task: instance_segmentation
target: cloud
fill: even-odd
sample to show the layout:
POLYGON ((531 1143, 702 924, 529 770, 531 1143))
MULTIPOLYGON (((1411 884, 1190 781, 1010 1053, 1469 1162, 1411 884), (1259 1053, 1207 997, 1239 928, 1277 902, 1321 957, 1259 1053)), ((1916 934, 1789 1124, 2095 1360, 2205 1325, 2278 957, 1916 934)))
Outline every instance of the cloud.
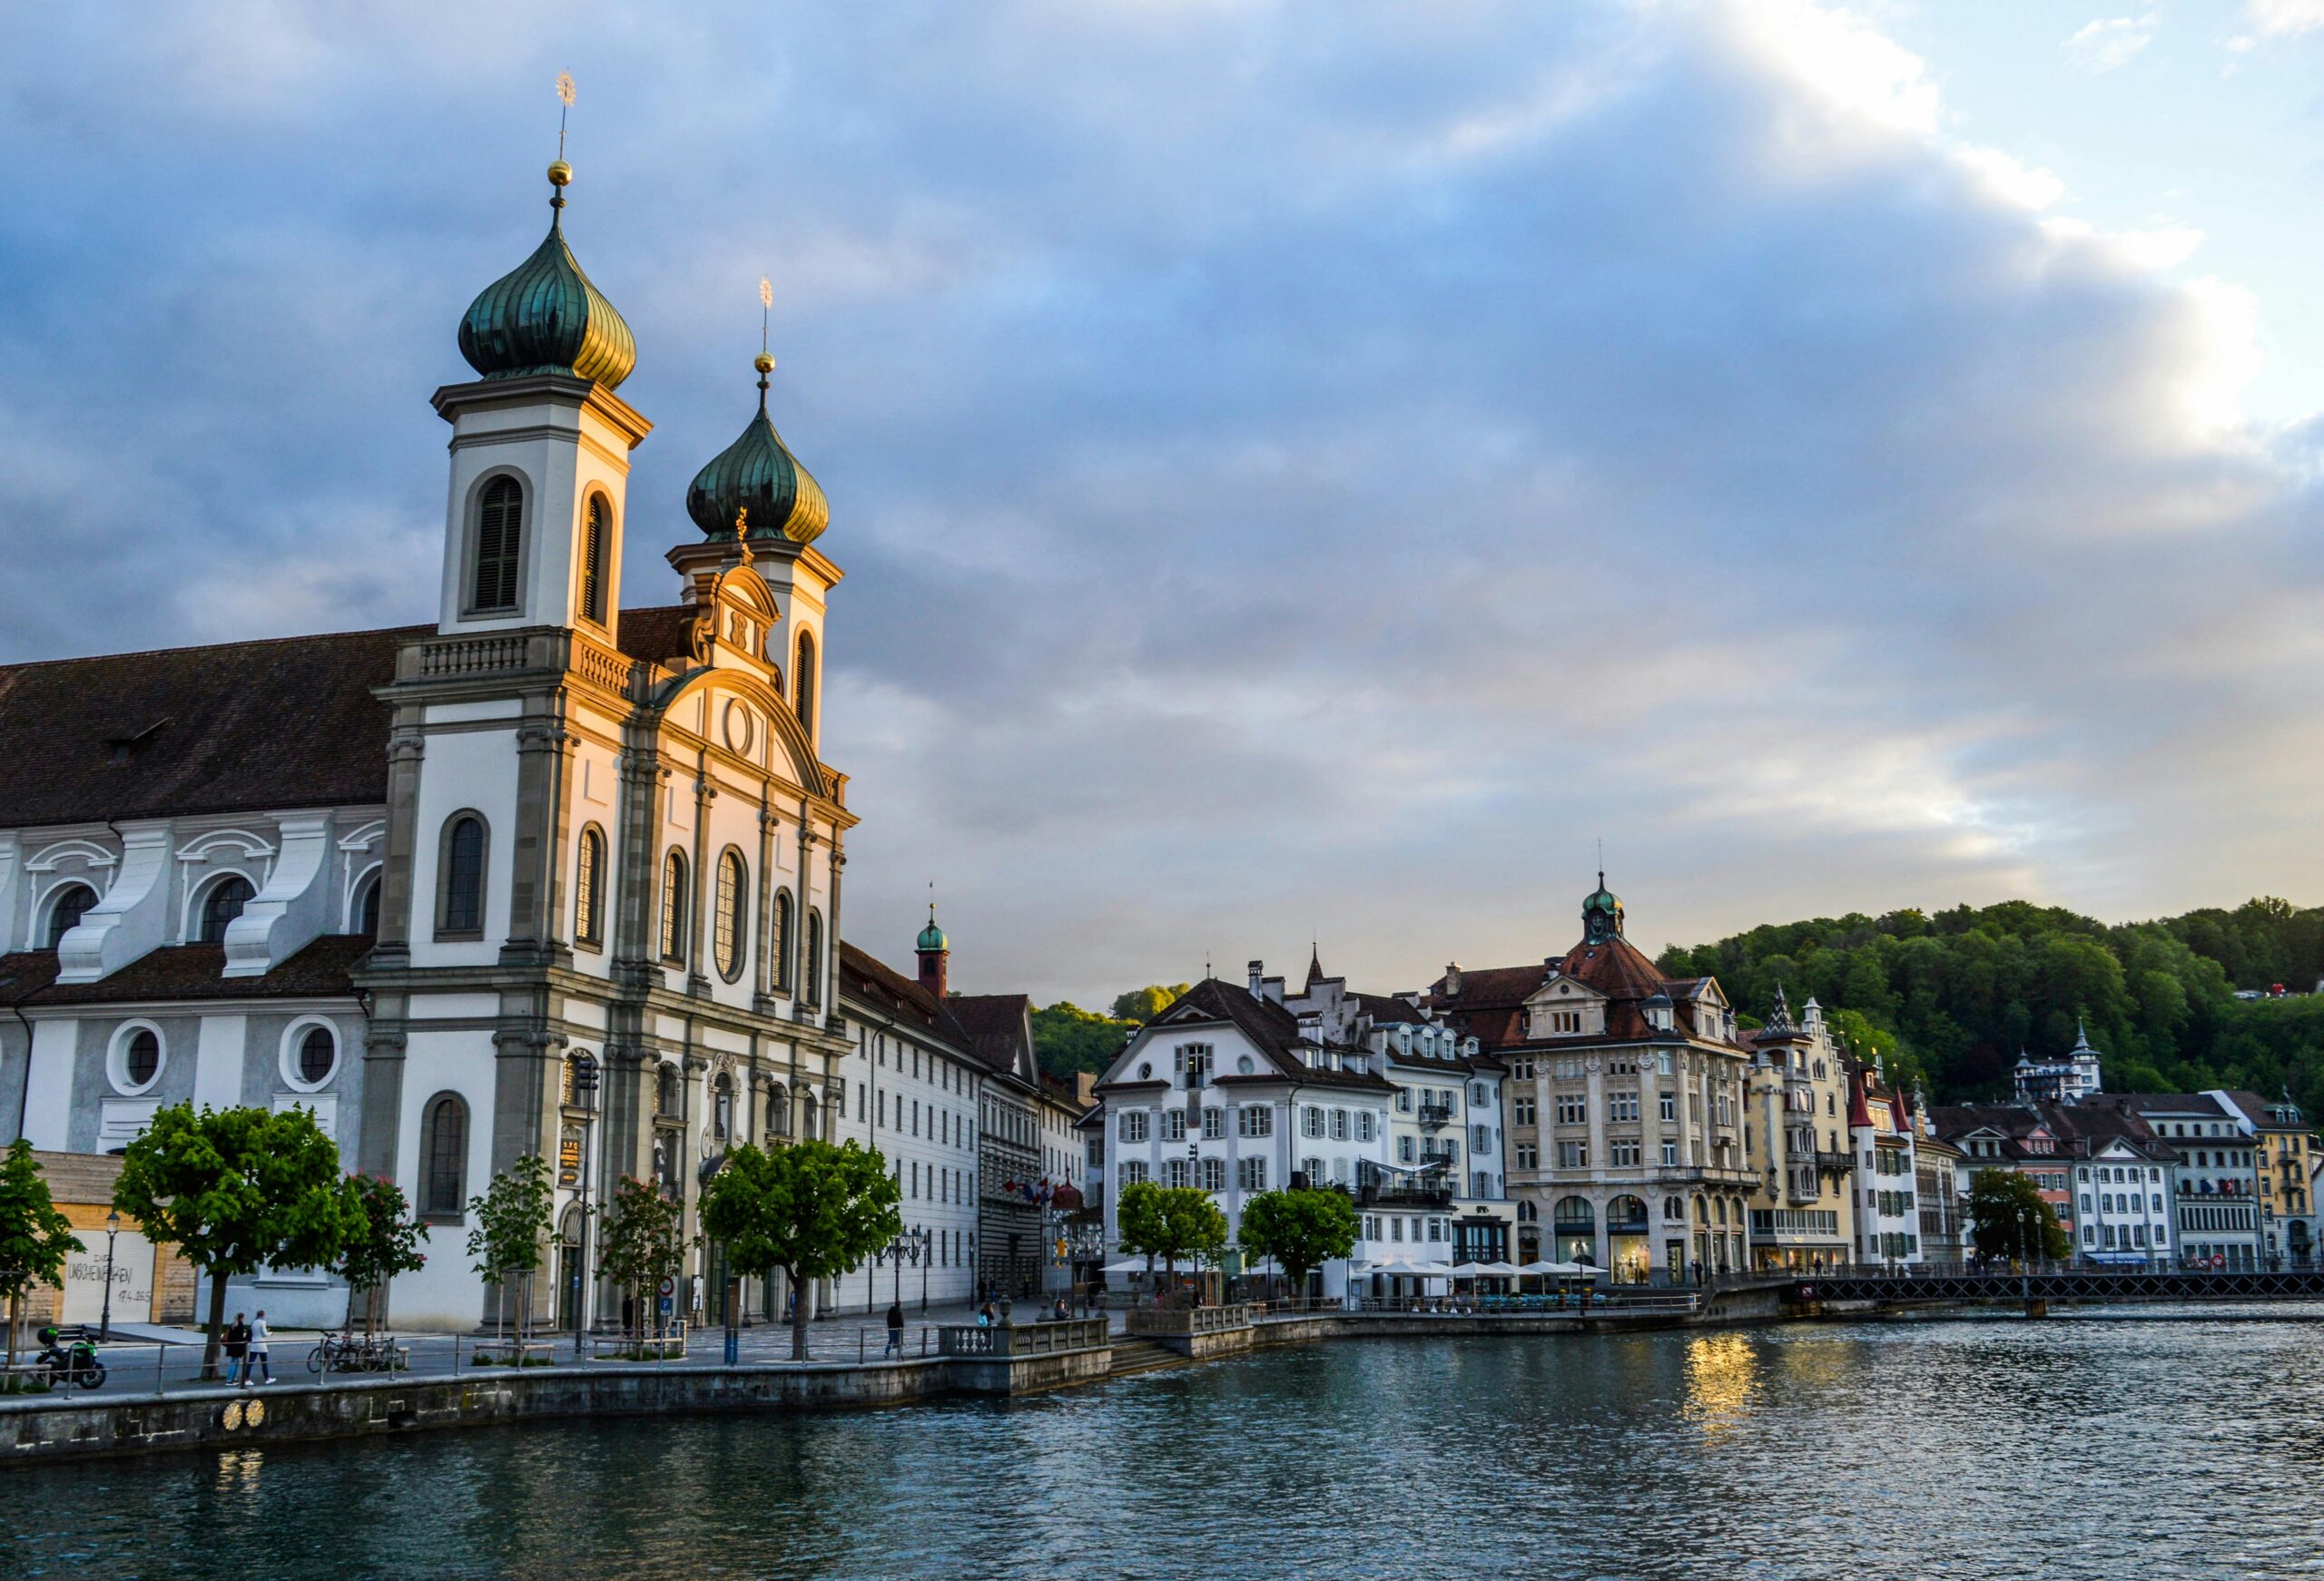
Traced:
POLYGON ((2140 16, 2092 20, 2068 37, 2060 47, 2069 65, 2095 75, 2120 69, 2142 52, 2152 41, 2160 24, 2160 12, 2151 11, 2140 16))
POLYGON ((2109 232, 2074 217, 2060 180, 2014 152, 1965 142, 1926 64, 1856 13, 1789 0, 1350 9, 1316 1, 1092 7, 1040 0, 966 8, 883 0, 839 12, 716 5, 645 20, 611 10, 403 6, 288 27, 264 8, 111 26, 68 9, 0 69, 0 133, 24 150, 0 214, 0 545, 25 572, 0 583, 0 658, 426 618, 433 609, 445 437, 425 396, 462 373, 450 330, 466 301, 537 240, 556 69, 576 74, 571 243, 636 330, 642 360, 622 392, 658 425, 632 473, 625 576, 633 601, 664 600, 686 479, 750 411, 760 273, 775 280, 776 420, 834 501, 827 751, 851 776, 850 933, 874 950, 906 951, 924 880, 938 879, 961 982, 1092 998, 1306 943, 1376 988, 1563 949, 1600 835, 1642 940, 1694 939, 1770 917, 2024 894, 2121 916, 2316 886, 2309 704, 2319 587, 2317 434, 2244 421, 2260 305, 2233 281, 2172 278, 2201 238, 2181 228, 2109 232))
POLYGON ((2247 21, 2261 35, 2274 37, 2298 36, 2324 26, 2324 0, 2246 0, 2244 12, 2247 21))

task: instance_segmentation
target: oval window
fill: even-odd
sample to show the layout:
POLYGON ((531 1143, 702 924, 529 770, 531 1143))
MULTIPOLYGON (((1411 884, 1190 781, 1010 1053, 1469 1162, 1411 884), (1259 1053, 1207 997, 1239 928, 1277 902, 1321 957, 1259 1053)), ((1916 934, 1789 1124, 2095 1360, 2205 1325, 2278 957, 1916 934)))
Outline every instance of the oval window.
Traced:
POLYGON ((330 1028, 320 1026, 309 1028, 301 1037, 297 1053, 297 1069, 300 1080, 310 1085, 320 1085, 330 1078, 335 1067, 337 1057, 336 1040, 330 1028))
POLYGON ((1238 1057, 1237 1067, 1239 1074, 1247 1075, 1255 1072, 1256 1066, 1253 1059, 1248 1054, 1238 1057))

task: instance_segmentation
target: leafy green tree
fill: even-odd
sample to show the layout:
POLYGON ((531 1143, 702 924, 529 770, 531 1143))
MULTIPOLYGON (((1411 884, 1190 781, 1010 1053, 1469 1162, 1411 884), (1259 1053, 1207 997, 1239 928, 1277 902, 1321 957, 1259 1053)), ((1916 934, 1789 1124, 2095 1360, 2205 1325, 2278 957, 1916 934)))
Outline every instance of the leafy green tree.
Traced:
POLYGON ((1061 1001, 1032 1012, 1031 1026, 1039 1064, 1050 1075, 1068 1079, 1078 1072, 1102 1073, 1120 1052, 1140 1024, 1085 1010, 1068 1002, 1061 1001))
POLYGON ((1117 997, 1111 1007, 1111 1015, 1118 1020, 1144 1024, 1149 1022, 1190 989, 1190 984, 1181 983, 1174 986, 1152 986, 1126 992, 1117 997))
POLYGON ((324 1268, 333 1264, 351 1228, 352 1205, 341 1187, 338 1149, 304 1108, 276 1112, 256 1107, 200 1110, 188 1102, 161 1109, 125 1152, 113 1206, 139 1223, 148 1241, 174 1246, 211 1283, 202 1377, 216 1378, 229 1279, 255 1272, 260 1267, 324 1268))
POLYGON ((2042 1198, 2031 1177, 2015 1171, 1988 1168, 1974 1172, 1967 1199, 1967 1211, 1973 1222, 1974 1248, 1982 1257, 2061 1259, 2071 1253, 2071 1242, 2051 1205, 2042 1198))
POLYGON ((1226 1219, 1209 1194, 1193 1187, 1164 1187, 1150 1182, 1136 1182, 1122 1188, 1116 1213, 1119 1248, 1129 1254, 1163 1258, 1167 1276, 1175 1281, 1176 1262, 1183 1257, 1216 1259, 1226 1244, 1226 1219))
MULTIPOLYGON (((811 1282, 848 1272, 901 1233, 901 1192, 882 1156, 850 1142, 840 1144, 811 1140, 762 1150, 748 1143, 735 1146, 704 1191, 701 1213, 704 1233, 725 1245, 731 1265, 763 1276, 782 1269, 795 1293, 811 1282)), ((808 1301, 794 1299, 792 1323, 793 1360, 807 1360, 808 1301)))
POLYGON ((430 1232, 410 1216, 408 1202, 400 1189, 387 1177, 359 1174, 349 1176, 343 1187, 350 1210, 350 1232, 330 1271, 345 1281, 362 1304, 367 1338, 376 1330, 379 1291, 398 1273, 416 1272, 425 1265, 427 1256, 419 1247, 430 1232))
POLYGON ((1242 1249, 1253 1257, 1271 1257, 1284 1268, 1294 1291, 1304 1295, 1308 1273, 1326 1262, 1350 1255, 1361 1227, 1352 1201, 1341 1191, 1284 1190, 1259 1193, 1245 1201, 1236 1239, 1242 1249))
POLYGON ((0 1291, 8 1298, 8 1312, 5 1347, 6 1364, 13 1369, 23 1298, 37 1284, 61 1288, 66 1254, 84 1248, 71 1232, 68 1219, 54 1204, 51 1193, 29 1142, 19 1137, 0 1159, 0 1291))
POLYGON ((485 1193, 471 1198, 468 1207, 473 1224, 466 1244, 475 1271, 495 1285, 498 1331, 507 1333, 507 1301, 512 1286, 521 1286, 516 1334, 521 1343, 528 1324, 530 1277, 542 1265, 555 1194, 548 1169, 540 1156, 527 1154, 493 1176, 485 1193))
POLYGON ((681 1207, 652 1183, 624 1174, 607 1204, 599 1259, 601 1274, 629 1297, 637 1319, 636 1333, 644 1333, 648 1308, 664 1279, 675 1280, 682 1271, 687 1244, 683 1233, 681 1207))

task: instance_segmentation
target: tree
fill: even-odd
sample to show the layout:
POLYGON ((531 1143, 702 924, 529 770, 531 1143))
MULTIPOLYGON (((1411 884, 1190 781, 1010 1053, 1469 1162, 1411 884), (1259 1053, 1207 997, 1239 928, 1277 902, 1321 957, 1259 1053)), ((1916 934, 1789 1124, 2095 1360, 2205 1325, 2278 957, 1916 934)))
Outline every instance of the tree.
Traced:
POLYGON ((36 1283, 61 1288, 66 1254, 84 1248, 70 1232, 69 1221, 56 1207, 29 1142, 19 1137, 0 1159, 0 1291, 8 1298, 8 1311, 5 1350, 7 1365, 13 1370, 22 1300, 36 1283))
POLYGON ((1114 1019, 1141 1024, 1150 1022, 1172 1003, 1189 991, 1190 985, 1183 983, 1174 986, 1152 986, 1126 992, 1117 997, 1110 1007, 1114 1019))
POLYGON ((705 1234, 724 1243, 731 1265, 763 1276, 782 1269, 794 1293, 792 1320, 793 1360, 807 1360, 808 1302, 796 1295, 807 1283, 848 1272, 901 1234, 900 1190, 881 1154, 855 1144, 806 1140, 762 1151, 749 1143, 735 1146, 704 1191, 701 1212, 705 1234))
POLYGON ((337 1146, 304 1108, 274 1112, 258 1107, 195 1110, 190 1102, 161 1109, 126 1150, 113 1195, 114 1209, 137 1221, 150 1242, 173 1245, 211 1283, 202 1377, 216 1378, 229 1279, 255 1272, 260 1268, 324 1268, 335 1262, 350 1229, 350 1203, 341 1186, 337 1146))
POLYGON ((602 1274, 629 1298, 639 1321, 638 1333, 642 1334, 647 1302, 665 1278, 675 1281, 682 1270, 686 1244, 682 1232, 682 1215, 679 1204, 664 1194, 655 1184, 624 1174, 606 1206, 599 1261, 602 1274))
POLYGON ((1285 1269, 1295 1291, 1304 1294, 1308 1272, 1326 1262, 1350 1255, 1361 1228, 1354 1204, 1343 1192, 1318 1190, 1288 1190, 1262 1193, 1245 1201, 1237 1238, 1243 1251, 1255 1257, 1272 1257, 1285 1269))
POLYGON ((1984 1258, 2020 1258, 2034 1256, 2049 1260, 2062 1259, 2071 1252, 2071 1242, 2051 1205, 2042 1198, 2031 1177, 2014 1171, 1986 1167, 1974 1173, 1966 1206, 1973 1223, 1975 1250, 1984 1258))
POLYGON ((1164 1258, 1167 1276, 1175 1281, 1176 1262, 1180 1257, 1216 1257, 1226 1245, 1226 1218, 1209 1194, 1193 1187, 1164 1187, 1150 1182, 1136 1182, 1122 1188, 1117 1210, 1118 1244, 1125 1252, 1164 1258))
POLYGON ((470 1199, 468 1211, 475 1223, 466 1242, 475 1271, 495 1284, 501 1331, 507 1331, 507 1298, 509 1286, 521 1277, 525 1281, 525 1298, 518 1308, 517 1338, 522 1342, 528 1317, 530 1275, 541 1266, 553 1204, 553 1190, 547 1167, 538 1155, 526 1154, 492 1177, 485 1193, 470 1199))
POLYGON ((409 1216, 409 1203, 400 1190, 386 1176, 350 1175, 343 1188, 350 1210, 350 1232, 332 1270, 362 1301, 367 1337, 376 1330, 378 1291, 399 1272, 418 1272, 427 1262, 419 1243, 428 1237, 429 1231, 409 1216))
POLYGON ((1101 1073, 1114 1061, 1140 1024, 1085 1010, 1065 1000, 1033 1011, 1030 1023, 1039 1063, 1050 1075, 1068 1079, 1078 1072, 1101 1073))

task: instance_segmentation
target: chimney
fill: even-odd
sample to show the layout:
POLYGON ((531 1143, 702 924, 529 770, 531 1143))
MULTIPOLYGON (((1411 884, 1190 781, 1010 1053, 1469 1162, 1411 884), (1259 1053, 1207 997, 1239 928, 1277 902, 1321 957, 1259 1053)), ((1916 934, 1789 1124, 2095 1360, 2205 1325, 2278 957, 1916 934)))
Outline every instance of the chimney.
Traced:
POLYGON ((1456 960, 1449 962, 1444 974, 1444 992, 1449 997, 1458 997, 1462 991, 1462 968, 1456 960))
POLYGON ((1259 959, 1252 959, 1247 964, 1248 991, 1254 998, 1263 997, 1264 962, 1259 959))

